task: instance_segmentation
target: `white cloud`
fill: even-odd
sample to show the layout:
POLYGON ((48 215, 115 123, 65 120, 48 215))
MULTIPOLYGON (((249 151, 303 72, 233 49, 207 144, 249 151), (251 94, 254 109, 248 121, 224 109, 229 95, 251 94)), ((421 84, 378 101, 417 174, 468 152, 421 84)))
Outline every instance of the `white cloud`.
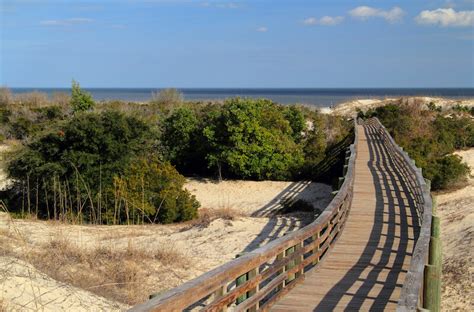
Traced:
POLYGON ((258 28, 255 30, 258 32, 267 32, 268 30, 268 28, 263 26, 258 28))
POLYGON ((404 12, 400 7, 394 7, 389 10, 384 10, 367 6, 359 6, 348 12, 354 18, 361 20, 366 20, 370 18, 376 17, 385 19, 387 22, 394 23, 399 21, 403 18, 404 12))
POLYGON ((211 8, 230 9, 236 9, 240 7, 237 3, 233 2, 219 2, 217 3, 213 2, 209 2, 205 1, 207 2, 201 2, 199 6, 211 8))
POLYGON ((40 25, 47 26, 69 26, 73 25, 84 24, 93 22, 93 19, 85 18, 71 18, 67 19, 51 20, 46 20, 40 21, 40 25))
POLYGON ((439 25, 443 27, 465 27, 474 26, 474 11, 456 11, 451 8, 441 9, 443 8, 439 8, 431 11, 429 10, 422 11, 415 19, 418 24, 427 25, 439 25))
POLYGON ((315 25, 332 26, 339 24, 344 20, 344 16, 337 16, 333 17, 329 16, 323 16, 318 22, 318 19, 314 17, 309 17, 303 20, 303 24, 309 26, 315 25))
POLYGON ((305 18, 307 19, 303 20, 303 24, 308 25, 316 25, 317 23, 317 19, 314 17, 308 17, 310 18, 305 18))
POLYGON ((341 23, 344 19, 344 17, 342 16, 337 16, 333 17, 329 16, 325 16, 321 18, 319 22, 321 25, 330 26, 336 25, 341 23))

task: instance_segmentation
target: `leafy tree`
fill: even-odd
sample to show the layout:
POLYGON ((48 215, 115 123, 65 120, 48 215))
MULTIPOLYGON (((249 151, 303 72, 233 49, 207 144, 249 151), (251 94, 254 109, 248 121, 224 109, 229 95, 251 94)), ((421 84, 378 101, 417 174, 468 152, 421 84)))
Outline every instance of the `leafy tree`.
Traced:
MULTIPOLYGON (((51 212, 45 207, 51 207, 59 192, 64 193, 64 187, 68 190, 66 203, 75 202, 69 207, 84 207, 82 214, 88 220, 94 222, 100 222, 102 216, 96 207, 103 205, 110 208, 113 204, 113 199, 116 194, 105 196, 107 190, 113 193, 113 185, 115 177, 124 175, 126 170, 137 157, 151 154, 153 149, 153 138, 150 126, 135 117, 127 116, 118 112, 105 112, 100 114, 86 113, 76 115, 69 121, 57 124, 56 128, 35 140, 22 150, 9 165, 8 169, 10 176, 23 185, 34 184, 37 189, 41 187, 46 195, 41 197, 41 205, 44 217, 51 212)), ((69 213, 80 213, 78 210, 69 213)))
POLYGON ((305 121, 304 116, 301 109, 293 105, 291 106, 290 106, 284 110, 284 116, 286 120, 288 120, 290 126, 292 130, 294 140, 298 143, 301 141, 303 131, 305 130, 305 121))
POLYGON ((188 108, 179 108, 164 120, 163 127, 162 141, 166 149, 166 156, 177 167, 186 171, 188 169, 192 166, 196 158, 196 151, 199 149, 196 143, 199 127, 199 122, 194 111, 188 108))
POLYGON ((95 104, 94 100, 92 98, 91 94, 81 89, 79 83, 74 80, 72 82, 71 102, 71 106, 74 112, 88 111, 94 108, 95 104))
POLYGON ((260 180, 265 179, 288 179, 299 169, 303 162, 303 153, 301 147, 293 141, 293 131, 277 105, 268 100, 257 100, 236 98, 227 100, 221 112, 214 115, 211 123, 204 128, 203 132, 208 142, 210 151, 207 155, 209 166, 217 168, 220 172, 223 166, 232 174, 240 177, 260 180))

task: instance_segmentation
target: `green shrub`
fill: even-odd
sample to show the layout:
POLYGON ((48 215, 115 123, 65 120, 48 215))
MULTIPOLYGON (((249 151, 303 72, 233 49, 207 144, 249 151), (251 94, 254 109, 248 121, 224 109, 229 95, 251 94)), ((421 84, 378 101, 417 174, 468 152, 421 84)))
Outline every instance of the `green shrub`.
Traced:
POLYGON ((272 102, 264 99, 257 100, 236 98, 227 100, 221 111, 215 113, 203 131, 208 147, 207 159, 209 167, 216 168, 220 172, 223 167, 231 174, 238 177, 257 180, 270 179, 282 180, 291 178, 301 167, 304 161, 302 147, 295 142, 293 136, 293 131, 288 120, 284 116, 280 107, 272 102))
POLYGON ((429 172, 430 172, 432 189, 435 190, 440 190, 452 188, 456 187, 462 184, 466 180, 466 176, 469 172, 469 168, 462 160, 459 156, 455 155, 449 155, 439 159, 432 163, 429 172))
POLYGON ((10 124, 10 132, 13 137, 17 139, 24 139, 30 136, 33 132, 35 127, 34 126, 33 122, 25 117, 24 118, 23 116, 18 118, 10 124))
POLYGON ((62 119, 64 115, 61 107, 52 105, 53 106, 48 106, 39 108, 35 110, 38 114, 37 120, 42 122, 46 121, 50 121, 58 119, 62 119))
POLYGON ((95 104, 90 93, 83 91, 80 87, 79 83, 73 80, 72 82, 71 101, 71 105, 73 112, 77 112, 86 111, 90 110, 94 108, 95 104))
MULTIPOLYGON (((144 155, 151 155, 154 143, 150 126, 139 119, 116 112, 105 112, 100 114, 88 113, 77 114, 64 124, 57 124, 55 130, 50 128, 49 132, 34 140, 17 155, 10 163, 8 167, 9 175, 18 182, 14 190, 18 193, 25 193, 24 189, 18 188, 28 186, 32 189, 40 189, 45 196, 40 197, 40 217, 52 216, 52 204, 59 201, 58 196, 66 196, 61 200, 69 206, 68 217, 72 218, 76 214, 81 214, 81 218, 91 222, 106 222, 107 216, 110 220, 110 208, 116 204, 112 199, 120 194, 104 195, 105 190, 112 190, 115 177, 123 175, 130 164, 135 158, 144 155), (99 213, 96 207, 102 205, 108 207, 99 213), (74 207, 84 206, 79 211, 74 207)), ((117 221, 116 214, 113 221, 117 221)), ((62 212, 64 218, 66 212, 62 212)))
POLYGON ((197 142, 202 131, 195 112, 188 108, 178 108, 168 117, 164 120, 163 125, 162 142, 165 147, 165 156, 180 170, 191 173, 200 161, 198 159, 201 155, 198 153, 200 149, 197 142))
MULTIPOLYGON (((405 149, 418 166, 422 168, 424 177, 431 180, 433 190, 442 190, 457 186, 462 183, 468 171, 466 165, 456 156, 450 155, 457 149, 474 147, 474 121, 467 117, 459 116, 445 116, 436 109, 429 111, 423 111, 408 105, 387 105, 370 111, 369 116, 377 116, 394 138, 397 143, 405 149)), ((462 111, 463 107, 457 107, 453 110, 462 111)))
POLYGON ((169 223, 174 222, 187 221, 197 217, 197 210, 200 205, 193 195, 183 188, 185 182, 185 178, 177 172, 175 168, 168 163, 164 163, 155 158, 142 158, 133 161, 125 173, 123 177, 117 177, 114 183, 115 187, 119 186, 120 190, 120 197, 126 200, 132 209, 137 210, 142 219, 151 222, 169 223))

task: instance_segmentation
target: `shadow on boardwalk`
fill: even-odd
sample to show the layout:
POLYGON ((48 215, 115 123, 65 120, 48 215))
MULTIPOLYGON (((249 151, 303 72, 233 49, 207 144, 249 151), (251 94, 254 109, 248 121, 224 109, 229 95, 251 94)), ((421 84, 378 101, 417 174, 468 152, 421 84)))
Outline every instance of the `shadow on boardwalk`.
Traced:
POLYGON ((384 311, 388 302, 397 303, 389 300, 397 287, 402 287, 397 281, 400 273, 406 273, 402 268, 406 256, 410 256, 413 250, 408 250, 408 240, 417 239, 419 230, 417 226, 413 227, 414 237, 410 237, 408 219, 411 215, 413 225, 419 224, 416 213, 414 199, 403 194, 411 194, 410 187, 410 182, 407 177, 405 170, 396 159, 390 157, 387 149, 378 138, 373 127, 364 127, 368 139, 370 156, 369 167, 375 185, 376 211, 370 237, 362 256, 336 285, 329 289, 314 311, 332 311, 343 298, 347 301, 346 310, 353 311, 360 310, 364 304, 366 299, 370 299, 371 305, 370 311, 384 311), (376 295, 371 294, 371 290, 383 281, 383 286, 380 292, 376 295), (387 276, 381 276, 382 270, 386 270, 388 265, 392 265, 387 276))

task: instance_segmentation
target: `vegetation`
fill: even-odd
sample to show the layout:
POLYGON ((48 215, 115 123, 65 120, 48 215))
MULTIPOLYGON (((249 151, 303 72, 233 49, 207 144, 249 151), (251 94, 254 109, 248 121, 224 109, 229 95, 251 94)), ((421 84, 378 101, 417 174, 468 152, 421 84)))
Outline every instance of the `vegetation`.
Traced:
MULTIPOLYGON (((9 176, 14 180, 13 186, 6 193, 8 204, 17 215, 35 215, 40 218, 58 219, 73 222, 86 222, 104 224, 170 223, 190 220, 197 217, 198 202, 184 187, 185 179, 181 174, 223 178, 292 180, 317 177, 315 169, 323 161, 328 168, 336 164, 325 162, 328 157, 338 158, 350 132, 351 123, 339 117, 324 115, 307 108, 296 106, 283 106, 264 99, 229 99, 222 104, 184 102, 181 94, 176 89, 165 89, 154 95, 149 103, 129 103, 118 101, 107 101, 96 104, 90 95, 82 90, 77 82, 73 81, 71 96, 59 93, 49 97, 41 93, 14 95, 6 88, 0 89, 0 138, 19 140, 23 145, 11 158, 8 165, 9 176)), ((324 177, 338 176, 341 172, 332 172, 324 177)))
POLYGON ((73 112, 79 112, 91 110, 95 105, 95 103, 92 98, 91 94, 90 94, 86 92, 81 89, 79 83, 73 80, 72 82, 71 101, 71 105, 73 112))
POLYGON ((149 125, 139 119, 116 112, 104 112, 99 114, 93 113, 84 113, 75 115, 69 120, 59 124, 27 145, 9 164, 9 175, 17 182, 15 195, 16 207, 21 207, 22 213, 33 213, 42 217, 75 221, 86 221, 96 223, 117 223, 170 222, 188 220, 196 216, 198 203, 188 192, 182 189, 184 178, 169 164, 159 161, 157 156, 153 156, 153 132, 149 125), (35 193, 32 201, 31 190, 35 193))
POLYGON ((459 157, 452 155, 455 150, 474 147, 474 122, 471 117, 465 114, 444 114, 433 106, 428 110, 421 110, 418 106, 402 105, 389 105, 366 112, 365 117, 377 116, 394 138, 398 144, 404 148, 415 161, 417 165, 422 168, 424 177, 431 180, 433 190, 441 190, 455 187, 463 182, 468 172, 468 168, 459 157))

